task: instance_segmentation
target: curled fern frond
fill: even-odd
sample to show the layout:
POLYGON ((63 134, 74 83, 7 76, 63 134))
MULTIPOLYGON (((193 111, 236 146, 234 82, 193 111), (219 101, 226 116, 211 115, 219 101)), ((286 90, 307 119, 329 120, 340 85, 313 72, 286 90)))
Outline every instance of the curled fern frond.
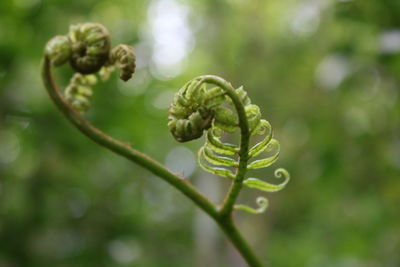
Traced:
POLYGON ((64 96, 71 106, 81 113, 86 112, 91 104, 89 100, 92 93, 92 87, 97 83, 97 79, 93 74, 99 71, 100 76, 103 81, 108 79, 109 75, 116 68, 120 69, 120 77, 124 82, 130 79, 135 70, 135 55, 132 47, 127 45, 119 45, 111 50, 111 42, 109 34, 107 30, 103 25, 95 23, 85 23, 70 26, 69 33, 65 35, 57 35, 48 42, 45 49, 45 54, 49 59, 52 66, 57 67, 69 62, 71 66, 76 72, 71 79, 69 84, 64 91, 64 96))
POLYGON ((81 113, 85 112, 89 109, 90 105, 90 101, 89 100, 93 93, 91 88, 97 83, 97 79, 95 75, 83 75, 79 73, 75 73, 71 79, 70 83, 66 88, 64 92, 65 99, 76 109, 81 113))
POLYGON ((233 144, 227 143, 223 143, 220 139, 221 135, 222 136, 223 132, 222 130, 217 128, 212 128, 214 129, 210 129, 207 133, 207 146, 211 149, 216 153, 223 155, 232 156, 238 153, 239 151, 239 147, 233 144))
POLYGON ((208 130, 212 125, 213 120, 215 116, 216 107, 223 103, 225 99, 225 96, 223 90, 219 88, 215 88, 208 90, 202 77, 198 77, 185 84, 176 94, 169 110, 169 121, 168 126, 175 139, 180 142, 184 142, 199 138, 203 135, 204 130, 208 130))
MULTIPOLYGON (((249 169, 255 169, 267 167, 271 165, 278 159, 280 151, 280 145, 278 141, 272 138, 262 151, 258 151, 257 153, 253 152, 253 155, 249 154, 251 157, 255 157, 255 155, 259 155, 260 153, 264 151, 271 151, 275 150, 276 151, 272 155, 262 159, 256 160, 248 164, 247 167, 249 169)), ((253 150, 254 151, 255 151, 254 147, 253 150)))
MULTIPOLYGON (((290 180, 290 175, 284 168, 276 169, 274 173, 276 178, 284 178, 283 182, 279 184, 274 184, 266 182, 256 178, 248 178, 244 180, 243 184, 250 188, 257 189, 266 192, 276 192, 282 190, 290 180)), ((247 212, 255 214, 264 212, 268 206, 268 199, 261 197, 257 198, 257 203, 259 204, 259 208, 255 209, 245 205, 235 205, 233 209, 239 210, 243 210, 247 212)))
POLYGON ((266 182, 256 178, 248 178, 244 180, 243 184, 250 188, 254 188, 265 192, 276 192, 282 190, 290 180, 290 176, 288 172, 284 169, 282 168, 278 168, 280 169, 275 170, 275 177, 279 178, 284 177, 284 181, 282 183, 278 184, 274 184, 266 182))
MULTIPOLYGON (((275 192, 283 189, 289 180, 289 173, 283 169, 277 169, 275 174, 285 176, 285 182, 276 185, 254 178, 244 179, 243 175, 247 170, 267 167, 275 163, 279 156, 280 148, 279 142, 273 138, 273 131, 269 122, 262 118, 260 108, 252 103, 247 93, 242 86, 229 92, 220 84, 221 78, 207 79, 208 76, 200 76, 188 82, 177 92, 169 110, 169 128, 173 136, 180 142, 184 142, 199 138, 207 131, 205 144, 200 149, 198 155, 198 163, 205 170, 216 175, 236 180, 241 178, 240 183, 250 188, 254 188, 267 192, 275 192), (239 117, 232 111, 238 108, 233 101, 238 99, 243 109, 248 129, 248 138, 258 135, 263 136, 261 141, 245 151, 245 156, 238 145, 222 142, 221 138, 226 134, 234 133, 240 126, 239 117), (269 156, 259 159, 254 159, 266 151, 269 156), (239 159, 244 157, 246 165, 241 166, 239 159), (209 89, 208 84, 218 85, 209 89), (235 94, 234 99, 231 93, 235 94)), ((256 210, 241 204, 234 207, 253 213, 259 213, 265 210, 267 206, 266 198, 259 198, 256 202, 263 204, 256 210)))
POLYGON ((72 52, 71 42, 67 36, 59 35, 58 35, 54 37, 47 43, 45 50, 45 54, 51 59, 51 64, 56 67, 64 64, 70 59, 72 52))
POLYGON ((116 47, 111 51, 110 60, 111 64, 116 65, 120 70, 120 75, 119 75, 121 80, 126 81, 130 79, 135 71, 136 66, 135 64, 135 60, 136 60, 134 52, 133 47, 127 45, 123 45, 121 44, 116 47))
POLYGON ((258 208, 253 208, 246 205, 238 204, 239 205, 234 205, 234 209, 237 210, 242 210, 248 212, 248 213, 257 214, 263 213, 268 207, 269 204, 268 199, 267 199, 263 197, 259 197, 256 199, 256 203, 258 206, 258 208))
POLYGON ((173 186, 191 200, 217 223, 248 264, 250 266, 261 266, 261 262, 251 249, 234 224, 231 214, 234 208, 243 210, 253 213, 260 213, 266 209, 268 202, 265 198, 257 198, 259 208, 255 209, 241 205, 233 205, 242 186, 247 168, 248 158, 267 150, 272 137, 269 124, 260 119, 259 109, 251 105, 248 95, 242 88, 235 89, 226 81, 218 77, 210 75, 201 76, 189 82, 178 92, 170 109, 169 126, 172 133, 177 140, 183 142, 198 138, 207 130, 206 144, 199 151, 198 163, 206 170, 217 175, 229 178, 233 180, 230 190, 223 205, 219 208, 182 177, 173 173, 164 166, 149 156, 137 150, 127 143, 114 138, 94 126, 77 112, 84 113, 89 107, 92 88, 97 82, 96 71, 102 80, 107 80, 111 72, 116 69, 120 69, 120 78, 125 81, 131 77, 135 69, 135 57, 132 47, 121 45, 110 51, 110 40, 106 29, 98 24, 89 23, 72 26, 69 34, 57 36, 48 42, 42 62, 42 78, 46 89, 50 97, 56 106, 69 121, 86 136, 98 144, 131 161, 143 167, 173 186), (62 92, 56 84, 52 69, 68 62, 74 68, 75 73, 66 89, 62 92), (239 146, 220 141, 224 134, 234 132, 239 127, 241 132, 241 141, 239 146), (267 137, 250 150, 249 145, 250 134, 262 134, 268 131, 267 137), (217 87, 208 88, 206 84, 212 84, 217 87), (237 116, 232 111, 232 107, 236 108, 237 116))
POLYGON ((86 23, 84 24, 77 24, 70 27, 69 37, 72 48, 72 54, 70 60, 71 67, 78 72, 84 74, 90 74, 99 71, 101 68, 108 60, 111 47, 110 37, 105 27, 100 24, 90 23, 86 23))
POLYGON ((206 171, 222 177, 230 178, 231 179, 235 179, 235 175, 230 169, 221 167, 214 166, 209 164, 206 159, 208 159, 203 155, 204 151, 204 147, 201 147, 198 153, 198 163, 200 167, 206 171))

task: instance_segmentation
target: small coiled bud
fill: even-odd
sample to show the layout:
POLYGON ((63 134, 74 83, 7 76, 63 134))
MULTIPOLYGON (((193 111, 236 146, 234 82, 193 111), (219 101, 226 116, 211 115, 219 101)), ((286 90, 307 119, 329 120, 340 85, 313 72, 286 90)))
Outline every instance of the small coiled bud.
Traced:
POLYGON ((79 24, 71 25, 68 35, 58 35, 51 39, 47 44, 45 50, 45 54, 52 66, 59 66, 64 64, 69 61, 70 65, 76 72, 64 92, 65 99, 77 110, 82 113, 88 110, 90 103, 89 99, 92 94, 91 88, 96 84, 97 81, 94 75, 97 71, 103 81, 108 79, 110 75, 116 68, 120 68, 120 78, 125 81, 130 79, 135 70, 135 56, 133 47, 126 45, 119 45, 111 51, 111 43, 109 34, 107 30, 103 25, 94 23, 79 24))
POLYGON ((70 59, 71 66, 78 72, 82 74, 89 74, 97 72, 106 62, 108 60, 111 47, 111 41, 108 32, 105 27, 100 24, 88 23, 83 24, 77 24, 70 27, 69 37, 72 47, 72 53, 70 59))
POLYGON ((110 60, 111 64, 113 64, 117 66, 120 70, 120 78, 124 81, 126 81, 130 79, 135 71, 135 66, 136 68, 135 62, 136 58, 134 52, 133 47, 131 46, 120 44, 111 51, 110 60))
MULTIPOLYGON (((210 105, 210 101, 212 98, 210 93, 208 93, 205 85, 201 79, 197 78, 184 85, 176 94, 172 103, 169 109, 169 119, 168 126, 175 139, 180 142, 184 142, 199 138, 203 135, 204 130, 208 130, 212 126, 212 122, 214 118, 214 111, 210 105)), ((221 92, 222 91, 219 87, 217 91, 221 92)))
POLYGON ((71 43, 68 37, 62 35, 58 35, 54 37, 47 43, 45 50, 45 54, 50 58, 51 62, 52 65, 56 67, 64 64, 68 61, 71 55, 72 51, 71 47, 71 43))
POLYGON ((67 87, 64 92, 65 98, 73 107, 81 113, 85 113, 89 109, 90 105, 89 99, 92 95, 92 88, 97 82, 96 76, 92 75, 83 75, 79 73, 75 73, 71 79, 70 83, 67 87))

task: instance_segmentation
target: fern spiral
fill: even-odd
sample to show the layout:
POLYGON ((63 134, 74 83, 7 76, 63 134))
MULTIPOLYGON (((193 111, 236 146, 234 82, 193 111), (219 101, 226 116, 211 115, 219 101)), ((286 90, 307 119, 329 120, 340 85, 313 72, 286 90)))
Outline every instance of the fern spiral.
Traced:
POLYGON ((260 108, 252 104, 246 92, 242 87, 235 89, 230 83, 216 76, 208 75, 197 77, 183 86, 176 95, 169 111, 169 127, 174 137, 180 142, 184 142, 199 138, 206 132, 206 141, 199 151, 199 163, 201 167, 210 172, 233 180, 223 203, 219 208, 188 182, 146 154, 136 149, 129 143, 113 138, 94 126, 80 114, 88 110, 93 88, 98 81, 98 76, 105 81, 115 69, 119 69, 120 78, 125 81, 130 79, 135 70, 135 55, 132 46, 119 45, 112 49, 109 35, 102 25, 90 23, 71 25, 69 34, 55 36, 47 43, 42 63, 42 78, 46 89, 54 104, 73 125, 94 142, 143 167, 170 184, 190 199, 216 222, 250 266, 261 266, 262 264, 238 230, 231 215, 233 210, 242 210, 252 213, 261 213, 268 207, 268 199, 261 197, 257 198, 257 209, 244 205, 234 205, 242 185, 268 192, 280 191, 289 181, 289 173, 283 169, 276 169, 275 177, 285 177, 281 184, 272 184, 256 178, 245 178, 246 170, 265 167, 275 162, 279 154, 279 143, 273 138, 271 125, 261 118, 260 108), (69 63, 75 71, 66 90, 60 90, 56 83, 52 72, 53 68, 69 63), (225 143, 221 140, 226 133, 232 133, 240 129, 240 145, 225 143), (263 140, 249 149, 249 138, 258 135, 263 140), (263 159, 250 160, 262 154, 266 150, 273 154, 263 159))
POLYGON ((49 58, 52 65, 57 67, 69 62, 70 66, 77 72, 72 77, 69 84, 64 91, 64 97, 75 109, 81 113, 85 113, 89 108, 90 104, 90 97, 92 94, 92 87, 97 83, 97 79, 95 75, 98 71, 103 81, 108 79, 110 73, 116 68, 120 69, 120 78, 125 81, 130 79, 135 70, 135 55, 132 47, 127 45, 119 45, 111 50, 111 42, 109 34, 107 30, 103 25, 95 23, 85 23, 70 26, 69 33, 65 35, 57 35, 48 42, 45 49, 45 55, 49 58))
MULTIPOLYGON (((216 175, 236 180, 239 164, 239 156, 240 146, 230 143, 226 143, 221 140, 225 134, 233 134, 239 127, 239 118, 234 112, 235 107, 231 95, 220 84, 212 81, 222 79, 213 75, 211 80, 209 75, 196 77, 184 85, 176 94, 169 110, 169 128, 173 136, 180 142, 184 142, 200 138, 206 130, 205 144, 200 149, 198 153, 198 163, 205 170, 216 175), (209 88, 209 84, 218 86, 209 88)), ((273 132, 270 123, 266 120, 261 118, 260 108, 252 103, 247 93, 242 86, 233 91, 244 108, 250 137, 261 135, 262 140, 247 150, 247 158, 252 161, 247 163, 246 170, 264 168, 270 166, 278 159, 280 148, 279 142, 273 138, 273 132), (254 159, 264 152, 270 153, 266 158, 254 159)), ((243 181, 243 185, 266 192, 275 192, 283 189, 290 179, 289 173, 285 169, 280 168, 275 171, 276 178, 284 177, 284 181, 278 185, 255 178, 247 178, 243 181)), ((262 213, 268 205, 268 200, 262 197, 257 199, 258 209, 254 209, 244 205, 235 205, 234 209, 243 210, 252 213, 262 213)))
POLYGON ((224 92, 218 87, 208 90, 201 76, 190 81, 183 86, 175 96, 169 110, 169 121, 168 126, 175 139, 180 142, 184 142, 199 138, 203 135, 203 131, 210 128, 214 118, 216 107, 220 105, 225 99, 224 92))

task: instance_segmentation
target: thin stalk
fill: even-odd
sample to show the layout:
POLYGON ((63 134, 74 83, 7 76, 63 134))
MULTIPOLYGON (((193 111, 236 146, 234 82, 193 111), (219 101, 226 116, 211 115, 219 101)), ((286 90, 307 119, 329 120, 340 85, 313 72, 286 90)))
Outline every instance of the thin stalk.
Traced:
POLYGON ((235 178, 232 183, 220 209, 219 212, 222 217, 227 217, 231 216, 234 204, 243 185, 243 181, 247 170, 247 165, 249 158, 248 154, 249 146, 250 132, 245 110, 243 104, 239 98, 231 84, 220 78, 215 76, 209 75, 205 75, 205 81, 214 84, 218 86, 227 92, 227 94, 231 99, 234 105, 238 115, 239 121, 239 125, 241 133, 240 147, 239 154, 239 164, 236 173, 235 178))
POLYGON ((64 100, 59 90, 54 81, 51 71, 50 62, 46 56, 42 63, 42 77, 48 93, 55 104, 67 119, 85 135, 100 145, 126 158, 143 167, 175 187, 194 202, 198 206, 213 218, 216 218, 218 214, 214 204, 209 201, 206 197, 199 192, 187 181, 173 173, 161 164, 147 155, 131 147, 130 143, 125 143, 111 137, 92 125, 92 124, 85 119, 68 103, 64 100))
POLYGON ((263 266, 262 264, 246 241, 238 230, 231 217, 223 216, 221 220, 218 223, 220 227, 225 234, 231 242, 236 248, 250 267, 259 267, 263 266))
POLYGON ((226 81, 216 76, 209 75, 205 75, 205 81, 217 85, 225 91, 232 101, 238 115, 241 134, 239 157, 239 163, 235 177, 219 211, 220 219, 218 223, 221 228, 231 241, 233 243, 241 244, 241 246, 237 248, 250 266, 263 266, 252 250, 245 241, 233 222, 232 215, 233 207, 236 200, 242 187, 244 178, 247 170, 247 165, 249 158, 248 154, 249 148, 250 132, 245 110, 243 104, 236 93, 232 85, 226 81))

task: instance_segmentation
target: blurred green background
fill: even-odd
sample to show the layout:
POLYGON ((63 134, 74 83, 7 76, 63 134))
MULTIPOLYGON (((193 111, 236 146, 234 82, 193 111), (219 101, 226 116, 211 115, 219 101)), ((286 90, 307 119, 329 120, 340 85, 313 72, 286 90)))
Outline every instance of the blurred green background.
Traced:
MULTIPOLYGON (((188 79, 203 74, 216 74, 238 86, 243 85, 275 129, 275 136, 281 143, 281 157, 277 164, 257 174, 263 178, 272 177, 273 169, 282 166, 290 171, 293 178, 285 190, 268 196, 271 205, 266 213, 258 216, 238 212, 235 216, 241 230, 261 258, 275 266, 400 266, 400 103, 399 99, 400 67, 400 0, 277 0, 261 1, 231 0, 227 1, 163 0, 142 1, 122 0, 107 1, 49 0, 0 0, 0 266, 244 266, 243 262, 213 223, 176 190, 151 174, 89 141, 67 122, 50 102, 40 79, 40 60, 44 45, 54 35, 67 33, 70 23, 97 22, 104 24, 111 32, 113 44, 126 43, 134 46, 138 57, 137 72, 132 80, 124 84, 114 78, 96 87, 90 112, 86 116, 97 126, 113 136, 133 143, 135 147, 153 156, 176 172, 181 172, 214 201, 220 203, 229 181, 208 174, 196 167, 195 154, 203 140, 181 145, 172 139, 167 128, 167 109, 173 95, 188 79)), ((239 202, 252 205, 259 192, 244 189, 239 202)), ((72 72, 67 66, 56 72, 60 84, 66 84, 72 72)))

